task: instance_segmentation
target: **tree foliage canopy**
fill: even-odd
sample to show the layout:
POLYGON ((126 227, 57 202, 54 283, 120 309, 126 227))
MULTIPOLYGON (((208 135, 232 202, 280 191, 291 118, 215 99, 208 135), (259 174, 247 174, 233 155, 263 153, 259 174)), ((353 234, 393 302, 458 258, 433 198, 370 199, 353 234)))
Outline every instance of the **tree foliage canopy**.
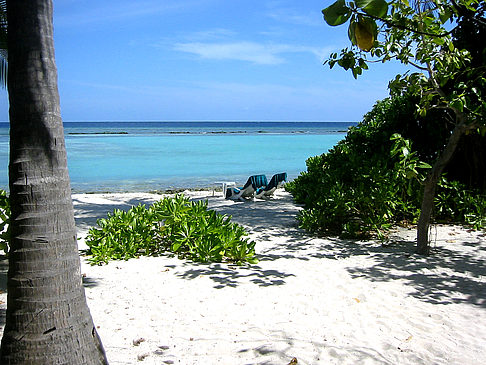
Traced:
MULTIPOLYGON (((331 68, 337 64, 347 70, 351 70, 355 79, 369 68, 370 63, 394 60, 413 67, 416 71, 397 76, 389 85, 392 94, 400 94, 404 92, 412 92, 420 96, 417 112, 423 115, 430 109, 447 109, 451 114, 451 122, 457 123, 457 116, 467 125, 467 129, 481 128, 481 133, 486 133, 485 118, 486 106, 484 92, 486 88, 485 68, 484 63, 472 63, 473 56, 469 50, 454 42, 453 33, 460 25, 467 33, 476 28, 480 29, 486 26, 483 18, 476 15, 484 9, 484 2, 480 0, 459 0, 455 1, 433 0, 417 0, 411 3, 407 0, 394 0, 387 3, 383 0, 362 0, 350 2, 339 0, 323 11, 325 21, 332 26, 342 25, 348 22, 348 36, 353 46, 344 49, 339 53, 332 53, 326 62, 331 68)), ((483 52, 484 46, 474 52, 483 52)))
MULTIPOLYGON (((413 112, 417 98, 409 94, 392 97, 379 101, 357 126, 350 129, 345 138, 327 153, 309 158, 306 162, 308 169, 286 186, 296 201, 304 206, 298 217, 301 227, 319 234, 335 234, 348 237, 386 236, 386 230, 395 224, 416 224, 420 215, 421 185, 430 166, 426 163, 436 159, 436 151, 448 130, 442 125, 443 121, 432 113, 424 117, 415 117, 413 112)), ((463 183, 451 180, 445 175, 440 179, 435 201, 434 221, 462 223, 477 228, 486 228, 486 195, 477 189, 467 188, 463 183)))
MULTIPOLYGON (((297 200, 305 203, 307 208, 300 216, 302 225, 312 230, 327 229, 337 222, 336 229, 348 232, 378 230, 390 223, 404 218, 418 220, 417 239, 418 253, 429 253, 428 228, 434 205, 437 213, 448 211, 455 221, 459 212, 471 209, 478 218, 474 223, 465 215, 458 220, 473 223, 476 227, 484 225, 485 199, 479 196, 478 205, 468 198, 464 198, 465 187, 454 183, 446 183, 442 175, 464 136, 473 133, 486 134, 486 110, 485 45, 467 39, 486 32, 486 22, 484 18, 484 1, 480 0, 365 0, 338 0, 323 10, 324 20, 331 26, 348 25, 348 35, 351 46, 331 55, 325 63, 332 68, 337 64, 357 77, 374 62, 397 61, 410 67, 409 71, 402 75, 397 75, 389 84, 391 99, 378 103, 372 112, 373 117, 352 132, 328 154, 308 160, 308 171, 289 186, 297 200), (422 130, 430 129, 433 134, 426 134, 424 145, 431 141, 429 148, 419 148, 419 152, 413 152, 411 141, 393 132, 406 131, 405 126, 414 126, 414 121, 420 121, 422 130), (442 188, 455 192, 444 196, 442 188), (453 197, 447 204, 443 203, 445 196, 453 197), (402 113, 404 104, 413 106, 402 113), (436 197, 437 184, 440 188, 436 197)), ((421 139, 416 132, 413 144, 421 139)))

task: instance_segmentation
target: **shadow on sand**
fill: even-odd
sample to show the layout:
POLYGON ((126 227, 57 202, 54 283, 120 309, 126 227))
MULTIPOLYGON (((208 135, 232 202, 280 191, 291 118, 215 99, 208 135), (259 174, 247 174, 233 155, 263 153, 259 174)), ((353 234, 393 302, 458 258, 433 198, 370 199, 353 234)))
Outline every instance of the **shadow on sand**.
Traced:
MULTIPOLYGON (((147 206, 152 204, 156 201, 148 198, 135 198, 127 201, 125 200, 108 204, 99 204, 87 202, 73 196, 73 201, 75 213, 75 221, 77 227, 91 227, 96 225, 98 219, 106 217, 108 213, 112 213, 115 209, 126 210, 130 209, 132 206, 136 206, 142 204, 147 206)), ((112 201, 115 199, 109 199, 112 201)))
MULTIPOLYGON (((240 283, 241 279, 246 278, 252 283, 263 287, 283 285, 286 283, 284 279, 295 275, 289 273, 285 273, 277 270, 265 269, 258 265, 236 266, 215 263, 213 264, 206 264, 190 262, 186 262, 182 264, 182 270, 179 266, 178 269, 184 271, 176 275, 181 278, 190 280, 195 279, 201 276, 207 276, 215 282, 215 289, 221 289, 227 287, 231 287, 236 288, 240 283)), ((167 265, 168 268, 175 268, 171 265, 167 265)))
POLYGON ((360 277, 375 281, 383 281, 402 280, 414 290, 409 294, 426 302, 434 304, 468 303, 486 308, 486 270, 484 248, 484 241, 455 242, 454 246, 474 246, 473 250, 464 251, 443 247, 436 249, 431 256, 426 257, 408 253, 410 247, 414 246, 415 242, 400 241, 387 248, 377 248, 372 252, 374 264, 366 268, 349 268, 348 270, 352 276, 356 278, 360 277))
POLYGON ((431 256, 426 257, 415 254, 415 242, 397 238, 386 245, 373 241, 364 241, 344 240, 337 238, 317 238, 309 235, 297 227, 296 214, 300 208, 295 205, 289 195, 284 196, 267 203, 259 201, 236 202, 228 205, 210 201, 210 207, 224 214, 231 215, 233 220, 248 228, 257 242, 257 251, 260 264, 237 268, 233 268, 219 264, 207 265, 188 263, 184 264, 185 271, 179 276, 186 279, 193 279, 200 275, 207 275, 216 282, 218 288, 226 286, 236 287, 240 278, 251 277, 250 281, 258 285, 284 285, 286 278, 294 276, 290 262, 286 271, 270 270, 265 262, 279 260, 298 260, 307 261, 311 259, 336 260, 362 255, 367 264, 354 267, 350 264, 346 269, 353 278, 363 278, 373 281, 385 281, 402 280, 412 289, 410 295, 427 302, 435 304, 468 303, 486 308, 486 243, 483 235, 456 240, 453 245, 443 245, 436 248, 431 256), (258 244, 271 239, 278 243, 260 249, 258 244))
MULTIPOLYGON (((285 285, 288 278, 294 276, 291 262, 285 266, 285 270, 271 268, 271 262, 278 260, 293 260, 308 261, 312 259, 328 260, 338 260, 362 255, 365 264, 353 267, 351 263, 345 268, 353 278, 363 278, 373 281, 382 281, 403 280, 412 290, 409 294, 421 300, 436 304, 465 303, 486 307, 486 244, 483 239, 458 240, 452 245, 439 246, 430 257, 425 257, 414 254, 415 242, 396 239, 386 246, 374 241, 366 242, 340 239, 335 237, 319 238, 309 235, 297 227, 296 215, 301 208, 295 205, 290 195, 286 193, 267 201, 258 200, 241 202, 230 202, 219 197, 203 197, 208 199, 210 208, 222 214, 231 215, 233 221, 245 226, 257 243, 256 249, 260 263, 255 265, 235 266, 224 264, 204 264, 185 262, 178 268, 179 272, 178 276, 184 279, 191 280, 203 275, 211 278, 215 283, 215 288, 237 287, 243 278, 248 278, 251 283, 261 286, 285 285)), ((152 199, 133 199, 110 204, 93 204, 75 200, 77 225, 93 226, 97 218, 105 216, 114 209, 127 209, 133 205, 154 203, 152 199)), ((94 279, 85 278, 84 283, 86 287, 97 285, 94 279)))

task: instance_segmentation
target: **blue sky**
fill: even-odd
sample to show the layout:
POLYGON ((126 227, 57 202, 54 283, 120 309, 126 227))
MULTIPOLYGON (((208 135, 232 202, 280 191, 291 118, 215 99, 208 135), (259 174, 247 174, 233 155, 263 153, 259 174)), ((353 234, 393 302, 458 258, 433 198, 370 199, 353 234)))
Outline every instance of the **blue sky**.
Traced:
MULTIPOLYGON (((397 64, 378 64, 356 81, 350 73, 336 67, 332 70, 322 64, 329 54, 349 45, 346 27, 331 28, 323 21, 321 11, 332 1, 302 0, 101 0, 54 0, 55 43, 62 116, 65 121, 208 120, 252 120, 357 121, 371 108, 375 101, 388 96, 387 83, 401 70, 397 64)), ((0 98, 0 120, 8 120, 7 94, 2 90, 0 98)))

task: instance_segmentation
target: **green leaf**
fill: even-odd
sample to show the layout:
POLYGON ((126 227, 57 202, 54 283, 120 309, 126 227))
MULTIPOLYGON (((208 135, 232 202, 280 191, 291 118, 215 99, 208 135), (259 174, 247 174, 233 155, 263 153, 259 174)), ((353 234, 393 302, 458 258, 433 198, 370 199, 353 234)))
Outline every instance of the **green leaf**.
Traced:
POLYGON ((375 16, 381 18, 385 17, 387 14, 388 9, 388 5, 386 1, 384 0, 356 0, 355 2, 357 7, 362 9, 365 12, 370 15, 375 16))
POLYGON ((172 251, 177 252, 182 245, 182 242, 178 241, 180 242, 177 242, 173 243, 171 247, 172 251))
POLYGON ((394 133, 390 138, 390 140, 395 140, 400 139, 403 137, 398 133, 394 133))
POLYGON ((462 100, 458 98, 459 99, 454 99, 450 104, 451 107, 456 109, 460 111, 461 112, 463 112, 464 108, 464 104, 462 100))
POLYGON ((322 10, 323 16, 324 14, 324 19, 328 25, 333 26, 337 26, 343 24, 348 20, 351 15, 351 11, 346 5, 344 0, 338 0, 333 4, 326 8, 322 10))
POLYGON ((362 69, 367 70, 368 70, 368 66, 366 62, 367 61, 362 58, 360 58, 359 61, 359 65, 362 69))
POLYGON ((448 8, 445 9, 439 13, 439 18, 442 24, 444 24, 449 20, 450 20, 453 14, 453 12, 448 8))
POLYGON ((356 29, 357 22, 353 21, 351 21, 348 28, 348 37, 351 42, 353 45, 357 45, 355 29, 356 29))
POLYGON ((427 168, 429 169, 433 167, 429 164, 425 162, 421 162, 416 166, 419 168, 427 168))

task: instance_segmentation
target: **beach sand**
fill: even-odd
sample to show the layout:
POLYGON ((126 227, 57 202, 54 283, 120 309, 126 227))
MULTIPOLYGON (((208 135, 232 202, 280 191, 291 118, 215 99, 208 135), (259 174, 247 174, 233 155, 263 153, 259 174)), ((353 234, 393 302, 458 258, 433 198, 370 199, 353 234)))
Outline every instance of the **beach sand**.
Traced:
MULTIPOLYGON (((232 216, 234 221, 246 227, 256 244, 259 264, 240 267, 221 263, 201 264, 166 256, 117 261, 101 266, 91 266, 82 258, 82 272, 89 306, 111 364, 289 364, 293 358, 300 364, 486 364, 486 239, 483 232, 470 231, 456 226, 436 226, 432 229, 433 253, 429 258, 414 254, 414 230, 398 229, 387 244, 312 237, 297 227, 295 217, 299 209, 286 192, 279 190, 273 199, 239 202, 225 201, 219 192, 186 192, 195 199, 208 199, 210 208, 232 216)), ((85 248, 84 241, 88 228, 115 208, 128 208, 139 203, 151 204, 162 196, 154 194, 74 194, 73 198, 80 249, 85 248)), ((0 307, 4 315, 6 298, 5 289, 5 265, 2 260, 0 307)))

